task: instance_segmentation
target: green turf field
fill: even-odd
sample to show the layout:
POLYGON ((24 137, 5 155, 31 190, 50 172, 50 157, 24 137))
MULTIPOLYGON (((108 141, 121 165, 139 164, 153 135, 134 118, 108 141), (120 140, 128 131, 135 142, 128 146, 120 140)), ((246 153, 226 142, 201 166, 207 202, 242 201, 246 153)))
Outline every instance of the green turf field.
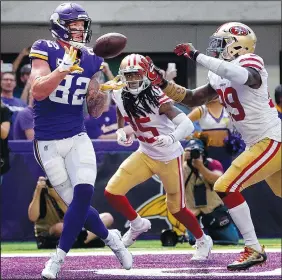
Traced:
MULTIPOLYGON (((46 249, 38 250, 35 242, 1 242, 1 253, 26 253, 51 252, 55 250, 48 250, 46 249)), ((162 247, 160 240, 141 240, 137 242, 129 248, 134 251, 134 249, 139 251, 142 250, 172 250, 176 249, 181 250, 181 249, 185 250, 189 249, 194 250, 189 244, 190 243, 177 244, 176 247, 162 247)), ((278 249, 281 248, 281 239, 260 239, 260 244, 266 245, 266 248, 274 248, 278 249)), ((214 249, 231 249, 242 248, 243 244, 241 239, 240 244, 236 246, 232 245, 224 246, 218 245, 214 245, 214 249)), ((72 249, 73 252, 93 251, 92 247, 89 249, 72 249)), ((111 250, 106 247, 104 248, 98 248, 94 250, 104 251, 111 250)))

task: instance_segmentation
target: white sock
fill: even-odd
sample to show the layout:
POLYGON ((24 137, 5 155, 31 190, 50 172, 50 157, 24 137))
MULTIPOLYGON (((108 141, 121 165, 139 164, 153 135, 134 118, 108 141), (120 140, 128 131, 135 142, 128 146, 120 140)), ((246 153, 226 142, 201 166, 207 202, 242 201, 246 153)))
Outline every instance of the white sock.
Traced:
POLYGON ((57 256, 64 261, 65 258, 67 254, 66 252, 59 248, 57 248, 56 253, 57 251, 57 256))
POLYGON ((250 210, 248 205, 245 200, 243 203, 231 209, 229 209, 230 216, 231 216, 235 224, 239 230, 243 237, 246 246, 248 246, 252 248, 257 251, 261 252, 263 250, 262 249, 257 238, 254 228, 253 222, 252 222, 250 210))
POLYGON ((207 237, 205 233, 203 233, 202 237, 198 239, 196 239, 196 242, 201 242, 207 239, 205 238, 207 237))
POLYGON ((137 217, 135 219, 130 222, 132 227, 135 228, 139 228, 141 227, 143 223, 142 219, 138 214, 137 217))

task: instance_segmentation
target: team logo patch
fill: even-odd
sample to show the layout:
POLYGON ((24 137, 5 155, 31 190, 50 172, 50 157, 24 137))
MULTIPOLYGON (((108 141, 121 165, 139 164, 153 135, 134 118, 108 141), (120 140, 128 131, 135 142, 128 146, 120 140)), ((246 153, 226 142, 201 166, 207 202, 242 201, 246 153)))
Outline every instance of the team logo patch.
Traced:
POLYGON ((245 36, 249 34, 249 30, 244 27, 240 26, 234 26, 230 28, 229 31, 232 34, 238 36, 245 36))

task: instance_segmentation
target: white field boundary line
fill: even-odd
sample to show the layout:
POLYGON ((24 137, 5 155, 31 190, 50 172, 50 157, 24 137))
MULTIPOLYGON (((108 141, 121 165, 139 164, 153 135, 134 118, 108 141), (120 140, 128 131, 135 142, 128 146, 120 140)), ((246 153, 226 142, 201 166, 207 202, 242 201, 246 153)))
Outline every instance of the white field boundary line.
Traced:
MULTIPOLYGON (((139 255, 161 255, 180 254, 190 255, 194 253, 194 250, 174 250, 152 251, 147 251, 130 250, 134 256, 139 255)), ((48 257, 50 256, 50 252, 45 252, 41 253, 7 253, 1 254, 1 258, 23 257, 48 257)), ((110 251, 95 251, 95 250, 91 252, 71 252, 67 255, 68 257, 93 256, 111 256, 114 254, 110 251)), ((218 249, 212 250, 212 253, 226 254, 236 253, 240 253, 244 249, 240 248, 242 249, 218 249)), ((271 249, 266 249, 266 253, 281 253, 281 249, 269 248, 271 249)))

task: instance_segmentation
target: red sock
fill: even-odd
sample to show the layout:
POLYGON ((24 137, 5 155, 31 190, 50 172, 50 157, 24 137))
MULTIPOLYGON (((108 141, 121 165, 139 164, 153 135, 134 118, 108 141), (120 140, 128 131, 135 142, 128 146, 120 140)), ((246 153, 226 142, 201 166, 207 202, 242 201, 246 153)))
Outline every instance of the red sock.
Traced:
POLYGON ((109 203, 115 210, 119 212, 124 216, 130 221, 134 220, 137 216, 137 213, 133 208, 126 197, 126 196, 119 195, 115 195, 110 193, 106 190, 105 190, 104 194, 107 199, 109 203))
POLYGON ((226 195, 228 196, 226 196, 222 199, 227 208, 231 209, 245 202, 245 200, 241 193, 238 191, 234 192, 231 192, 226 195))
POLYGON ((184 225, 195 237, 197 239, 201 238, 203 236, 203 232, 195 216, 190 210, 185 207, 186 208, 183 208, 178 212, 172 215, 176 218, 176 219, 184 225))

